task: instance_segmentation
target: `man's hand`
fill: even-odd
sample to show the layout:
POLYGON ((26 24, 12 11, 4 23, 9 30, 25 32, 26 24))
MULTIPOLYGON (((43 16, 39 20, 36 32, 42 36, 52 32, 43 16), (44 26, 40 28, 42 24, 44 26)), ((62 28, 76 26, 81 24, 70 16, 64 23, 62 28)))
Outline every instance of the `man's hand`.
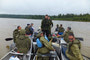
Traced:
POLYGON ((50 40, 52 43, 53 38, 50 40))
POLYGON ((57 37, 61 37, 61 35, 57 35, 57 37))

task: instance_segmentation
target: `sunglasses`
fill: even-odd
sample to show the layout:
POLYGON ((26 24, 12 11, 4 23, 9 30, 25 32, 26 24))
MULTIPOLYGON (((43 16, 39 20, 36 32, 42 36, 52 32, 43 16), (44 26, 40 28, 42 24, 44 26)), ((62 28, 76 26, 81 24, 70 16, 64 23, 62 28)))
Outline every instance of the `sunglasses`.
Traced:
POLYGON ((69 38, 69 40, 73 40, 73 38, 69 38))

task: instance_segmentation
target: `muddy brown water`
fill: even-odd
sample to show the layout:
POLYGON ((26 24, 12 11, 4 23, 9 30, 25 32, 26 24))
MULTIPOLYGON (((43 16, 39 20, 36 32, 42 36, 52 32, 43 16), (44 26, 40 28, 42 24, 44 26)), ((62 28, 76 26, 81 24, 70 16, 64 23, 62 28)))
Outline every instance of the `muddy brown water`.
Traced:
MULTIPOLYGON (((34 26, 33 26, 36 32, 37 30, 41 24, 41 20, 37 19, 38 20, 32 19, 19 19, 5 18, 0 18, 0 58, 3 57, 9 50, 5 47, 12 44, 11 43, 14 41, 5 41, 5 38, 12 37, 13 30, 16 29, 17 26, 19 25, 24 29, 26 25, 26 24, 30 23, 34 23, 34 26)), ((81 50, 82 54, 86 55, 86 56, 90 57, 90 22, 80 22, 66 21, 54 21, 56 20, 53 21, 54 25, 52 29, 52 31, 53 33, 56 27, 56 24, 63 24, 63 26, 65 29, 69 26, 73 28, 72 29, 76 37, 83 37, 84 39, 85 40, 81 42, 82 44, 82 49, 81 50)))

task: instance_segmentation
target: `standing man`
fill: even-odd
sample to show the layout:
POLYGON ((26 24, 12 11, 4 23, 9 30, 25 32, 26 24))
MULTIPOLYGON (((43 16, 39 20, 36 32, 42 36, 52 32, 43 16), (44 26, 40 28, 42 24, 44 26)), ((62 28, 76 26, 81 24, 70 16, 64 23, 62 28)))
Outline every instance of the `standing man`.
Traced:
POLYGON ((45 36, 46 33, 47 38, 49 36, 50 24, 48 19, 48 15, 47 14, 43 20, 42 20, 41 25, 41 29, 43 32, 45 36))
POLYGON ((66 47, 68 47, 66 51, 66 56, 71 60, 83 60, 83 58, 80 51, 81 45, 80 41, 75 39, 74 35, 73 34, 69 34, 68 38, 69 40, 68 46, 66 47))
POLYGON ((49 16, 48 18, 50 26, 49 24, 50 28, 49 29, 49 33, 51 36, 51 28, 53 27, 53 23, 51 19, 50 18, 49 16))

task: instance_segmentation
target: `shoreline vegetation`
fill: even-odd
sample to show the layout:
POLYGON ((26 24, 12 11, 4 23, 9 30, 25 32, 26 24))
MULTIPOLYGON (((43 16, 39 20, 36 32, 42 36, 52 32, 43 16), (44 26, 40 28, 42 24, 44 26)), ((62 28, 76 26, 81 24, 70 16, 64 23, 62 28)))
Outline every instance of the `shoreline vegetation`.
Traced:
MULTIPOLYGON (((56 20, 65 21, 77 21, 86 22, 90 22, 90 14, 86 13, 88 14, 77 14, 79 15, 75 14, 64 14, 54 15, 50 16, 52 20, 56 20)), ((29 19, 43 19, 45 15, 22 15, 8 14, 0 14, 0 18, 16 18, 29 19)))

